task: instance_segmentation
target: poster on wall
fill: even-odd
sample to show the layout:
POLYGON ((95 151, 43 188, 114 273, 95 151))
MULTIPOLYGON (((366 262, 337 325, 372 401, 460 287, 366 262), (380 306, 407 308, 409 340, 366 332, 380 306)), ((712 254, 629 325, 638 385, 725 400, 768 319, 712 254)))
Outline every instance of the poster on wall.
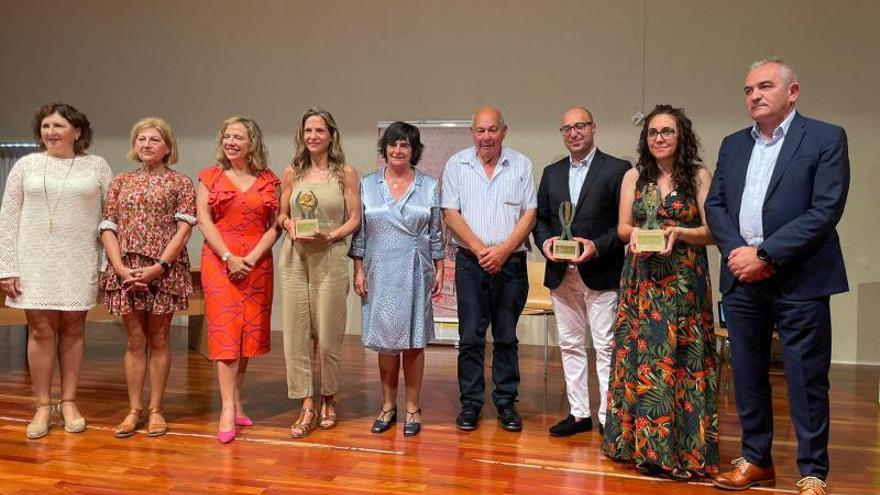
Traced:
MULTIPOLYGON (((423 154, 417 168, 421 171, 441 181, 445 162, 455 153, 474 144, 469 131, 470 121, 443 120, 441 121, 406 121, 419 128, 421 140, 424 145, 423 154)), ((450 240, 450 235, 444 224, 444 279, 441 294, 433 299, 433 308, 435 323, 435 342, 454 343, 458 341, 457 322, 457 307, 454 281, 455 267, 453 244, 450 240)), ((392 122, 378 122, 377 140, 392 122)), ((381 156, 377 155, 377 168, 381 168, 385 163, 381 156)))

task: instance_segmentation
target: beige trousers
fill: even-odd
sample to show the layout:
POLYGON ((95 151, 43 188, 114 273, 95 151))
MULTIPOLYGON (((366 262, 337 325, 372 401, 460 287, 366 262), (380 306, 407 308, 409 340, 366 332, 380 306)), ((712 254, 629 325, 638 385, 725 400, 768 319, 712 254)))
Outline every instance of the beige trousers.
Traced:
POLYGON ((282 299, 283 323, 283 345, 287 371, 288 398, 297 399, 314 396, 319 388, 321 395, 332 395, 337 392, 340 372, 341 350, 346 322, 346 303, 349 287, 349 266, 351 261, 347 256, 347 242, 336 242, 328 248, 291 242, 285 235, 279 263, 280 284, 282 299))

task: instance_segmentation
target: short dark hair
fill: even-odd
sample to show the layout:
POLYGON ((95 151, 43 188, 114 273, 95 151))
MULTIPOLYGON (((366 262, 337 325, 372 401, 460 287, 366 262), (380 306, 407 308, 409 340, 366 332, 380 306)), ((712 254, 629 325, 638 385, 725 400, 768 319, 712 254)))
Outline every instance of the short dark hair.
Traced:
POLYGON ((416 126, 401 121, 397 121, 389 125, 379 140, 378 145, 378 151, 382 158, 387 161, 387 145, 395 143, 400 140, 404 140, 408 142, 412 151, 411 167, 415 167, 421 159, 424 145, 420 140, 420 132, 416 126))
POLYGON ((80 135, 74 144, 74 151, 78 154, 83 154, 89 147, 92 141, 93 132, 88 119, 84 114, 71 105, 61 102, 53 102, 39 107, 34 113, 31 124, 34 137, 38 142, 41 149, 45 151, 45 145, 42 141, 41 130, 42 120, 55 113, 58 114, 66 120, 75 128, 80 129, 80 135))

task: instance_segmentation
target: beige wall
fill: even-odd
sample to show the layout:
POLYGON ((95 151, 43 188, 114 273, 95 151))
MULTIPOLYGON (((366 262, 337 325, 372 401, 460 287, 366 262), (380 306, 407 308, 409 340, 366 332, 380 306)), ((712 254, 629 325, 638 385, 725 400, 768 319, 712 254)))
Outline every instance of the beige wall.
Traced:
MULTIPOLYGON (((840 230, 853 291, 833 299, 835 362, 878 361, 857 351, 858 286, 880 280, 880 267, 870 261, 879 238, 875 213, 880 210, 880 175, 873 171, 880 151, 880 106, 874 92, 880 73, 876 59, 880 44, 872 28, 880 9, 874 1, 639 1, 364 1, 304 2, 282 1, 4 1, 1 5, 5 22, 0 37, 5 55, 0 81, 0 138, 28 138, 27 122, 34 107, 45 101, 67 100, 88 113, 97 132, 93 152, 107 157, 117 172, 132 166, 124 161, 128 128, 142 115, 162 115, 176 128, 182 149, 180 169, 192 176, 212 159, 216 127, 226 116, 242 112, 259 120, 268 139, 273 168, 280 173, 291 152, 291 136, 297 117, 307 106, 317 104, 332 110, 343 129, 349 161, 364 172, 373 166, 376 121, 400 119, 467 119, 475 106, 486 104, 500 105, 510 126, 508 144, 528 154, 539 168, 564 154, 556 129, 560 113, 571 104, 587 104, 599 123, 598 143, 605 151, 632 159, 637 132, 628 117, 661 101, 685 106, 703 140, 705 160, 712 168, 721 137, 748 124, 740 92, 746 65, 754 59, 778 53, 797 67, 802 85, 801 112, 845 126, 849 133, 853 176, 850 199, 840 230)), ((538 324, 524 324, 524 341, 535 341, 538 324)), ((190 242, 195 257, 200 240, 190 242)))

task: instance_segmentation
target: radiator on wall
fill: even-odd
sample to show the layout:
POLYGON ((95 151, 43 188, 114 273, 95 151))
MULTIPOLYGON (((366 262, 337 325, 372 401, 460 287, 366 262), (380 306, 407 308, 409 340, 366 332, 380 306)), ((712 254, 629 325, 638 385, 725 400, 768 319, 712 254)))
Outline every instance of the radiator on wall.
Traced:
POLYGON ((13 166, 17 160, 26 155, 38 151, 40 146, 36 143, 30 142, 6 142, 0 141, 0 199, 5 192, 6 179, 11 171, 13 166))

